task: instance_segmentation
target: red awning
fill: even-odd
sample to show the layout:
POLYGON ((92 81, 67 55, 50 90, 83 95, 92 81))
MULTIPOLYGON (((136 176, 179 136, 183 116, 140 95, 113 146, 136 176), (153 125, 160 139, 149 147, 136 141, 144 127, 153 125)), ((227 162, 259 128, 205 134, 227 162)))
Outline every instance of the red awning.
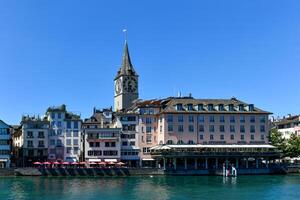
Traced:
POLYGON ((78 165, 80 163, 75 162, 70 163, 73 165, 78 165))
POLYGON ((125 165, 125 163, 121 162, 119 162, 115 164, 119 165, 125 165))
POLYGON ((65 165, 69 165, 71 163, 68 162, 64 162, 61 164, 65 165))
POLYGON ((98 164, 102 165, 106 165, 106 163, 104 162, 99 162, 98 164))
POLYGON ((52 163, 48 162, 43 162, 44 165, 50 165, 52 163))
POLYGON ((61 164, 59 162, 55 161, 56 162, 52 162, 52 164, 61 164))
POLYGON ((35 162, 32 164, 37 165, 41 165, 43 163, 39 162, 35 162))

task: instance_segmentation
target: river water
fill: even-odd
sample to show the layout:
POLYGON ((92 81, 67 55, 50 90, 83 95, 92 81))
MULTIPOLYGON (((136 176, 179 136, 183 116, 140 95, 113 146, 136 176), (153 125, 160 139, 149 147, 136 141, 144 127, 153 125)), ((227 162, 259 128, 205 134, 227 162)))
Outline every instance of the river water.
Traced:
POLYGON ((3 200, 9 199, 14 200, 40 199, 47 200, 82 200, 86 199, 93 200, 138 199, 162 200, 167 199, 177 200, 182 199, 216 199, 233 200, 237 199, 244 200, 275 199, 295 199, 300 200, 300 175, 290 175, 286 176, 242 176, 235 178, 227 178, 212 176, 156 176, 152 177, 148 176, 140 177, 87 178, 43 177, 0 177, 0 199, 3 200))

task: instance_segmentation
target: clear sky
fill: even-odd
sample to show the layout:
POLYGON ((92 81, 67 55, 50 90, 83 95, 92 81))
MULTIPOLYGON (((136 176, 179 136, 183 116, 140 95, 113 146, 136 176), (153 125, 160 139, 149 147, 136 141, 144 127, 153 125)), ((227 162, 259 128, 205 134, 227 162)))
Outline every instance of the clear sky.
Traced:
POLYGON ((139 82, 140 99, 157 98, 177 95, 179 90, 184 96, 191 92, 195 98, 229 98, 233 96, 279 115, 300 113, 300 91, 299 87, 300 63, 300 0, 238 0, 234 1, 212 0, 179 1, 155 0, 148 1, 134 0, 110 1, 90 0, 86 1, 78 0, 31 0, 21 1, 9 0, 0 2, 0 73, 1 77, 0 118, 11 124, 19 123, 22 114, 44 114, 48 107, 65 103, 70 111, 80 112, 83 117, 89 117, 94 106, 100 108, 113 106, 113 79, 120 65, 124 42, 123 28, 127 28, 129 48, 133 64, 140 77, 139 82))

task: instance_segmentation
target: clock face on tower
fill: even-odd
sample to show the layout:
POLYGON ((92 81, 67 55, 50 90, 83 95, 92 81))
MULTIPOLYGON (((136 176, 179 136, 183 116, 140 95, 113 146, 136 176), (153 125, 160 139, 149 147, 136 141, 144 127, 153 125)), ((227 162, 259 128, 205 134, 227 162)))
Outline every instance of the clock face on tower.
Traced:
POLYGON ((125 92, 133 93, 137 92, 137 87, 138 87, 136 78, 134 77, 125 77, 123 83, 123 87, 125 92))
POLYGON ((116 79, 115 90, 116 94, 119 94, 121 91, 121 81, 119 78, 117 81, 116 79))

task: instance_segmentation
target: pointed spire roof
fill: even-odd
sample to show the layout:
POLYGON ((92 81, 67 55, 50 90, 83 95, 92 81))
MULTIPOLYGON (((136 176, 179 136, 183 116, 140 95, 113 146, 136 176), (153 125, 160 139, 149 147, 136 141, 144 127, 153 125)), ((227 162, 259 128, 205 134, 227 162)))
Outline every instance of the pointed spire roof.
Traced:
POLYGON ((131 61, 128 48, 128 44, 126 40, 125 42, 125 45, 123 53, 121 66, 117 73, 116 77, 114 78, 117 78, 122 75, 126 75, 137 76, 137 74, 134 69, 132 64, 131 61))

